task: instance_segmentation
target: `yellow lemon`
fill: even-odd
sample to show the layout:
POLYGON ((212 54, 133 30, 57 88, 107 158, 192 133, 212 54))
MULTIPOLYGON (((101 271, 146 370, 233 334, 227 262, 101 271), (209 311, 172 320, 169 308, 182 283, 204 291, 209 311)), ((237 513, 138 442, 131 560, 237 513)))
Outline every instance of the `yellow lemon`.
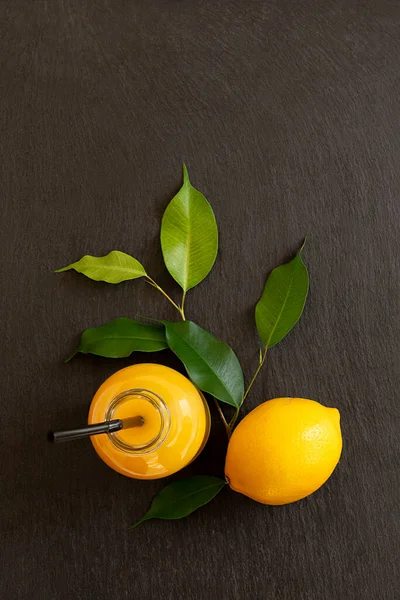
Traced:
POLYGON ((228 445, 225 469, 226 476, 232 489, 264 504, 281 505, 297 501, 316 491, 331 475, 340 458, 342 447, 339 410, 332 408, 328 408, 315 401, 301 398, 277 398, 263 403, 251 412, 242 420, 234 431, 228 445))

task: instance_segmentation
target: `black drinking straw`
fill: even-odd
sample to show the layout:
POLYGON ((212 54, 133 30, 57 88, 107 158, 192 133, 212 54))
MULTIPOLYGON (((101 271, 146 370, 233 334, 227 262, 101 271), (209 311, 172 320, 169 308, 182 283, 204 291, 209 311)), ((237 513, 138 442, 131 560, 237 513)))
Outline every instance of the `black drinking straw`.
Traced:
MULTIPOLYGON (((115 432, 121 430, 124 426, 124 422, 120 419, 117 419, 108 421, 70 430, 66 430, 57 432, 52 432, 48 435, 50 440, 56 443, 67 441, 71 441, 92 436, 95 435, 115 432)), ((126 419, 125 426, 126 428, 142 426, 144 421, 141 416, 126 419)))

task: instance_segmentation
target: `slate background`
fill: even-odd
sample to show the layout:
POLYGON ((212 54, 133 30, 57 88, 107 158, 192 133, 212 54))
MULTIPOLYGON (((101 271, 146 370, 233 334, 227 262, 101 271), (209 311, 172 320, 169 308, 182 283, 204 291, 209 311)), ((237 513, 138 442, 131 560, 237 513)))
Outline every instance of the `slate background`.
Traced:
MULTIPOLYGON (((392 600, 398 597, 399 385, 399 66, 399 4, 387 1, 241 0, 115 0, 31 2, 0 2, 1 142, 0 160, 2 321, 1 374, 3 403, 1 440, 2 598, 9 600, 141 599, 246 600, 392 600), (246 412, 265 399, 281 395, 306 396, 341 409, 344 440, 343 460, 328 483, 312 497, 288 507, 268 508, 226 490, 209 505, 181 522, 149 522, 133 532, 126 528, 145 511, 163 482, 135 482, 113 472, 98 459, 88 442, 54 447, 46 442, 46 431, 84 423, 92 394, 108 375, 132 361, 78 357, 67 366, 62 363, 83 330, 119 316, 140 314, 173 319, 173 309, 153 290, 140 281, 113 286, 89 281, 74 273, 55 275, 51 271, 89 253, 100 255, 119 248, 142 260, 152 275, 177 298, 177 289, 163 268, 158 239, 160 218, 168 201, 180 186, 182 161, 188 162, 192 180, 212 202, 220 228, 220 255, 211 276, 187 297, 187 315, 235 347, 248 378, 257 361, 257 342, 252 313, 268 271, 291 256, 307 233, 308 242, 304 255, 311 277, 311 291, 302 322, 271 354, 246 406, 246 412)), ((224 431, 215 414, 212 435, 204 454, 186 472, 219 474, 223 466, 224 431)), ((166 354, 152 358, 176 365, 166 354)))

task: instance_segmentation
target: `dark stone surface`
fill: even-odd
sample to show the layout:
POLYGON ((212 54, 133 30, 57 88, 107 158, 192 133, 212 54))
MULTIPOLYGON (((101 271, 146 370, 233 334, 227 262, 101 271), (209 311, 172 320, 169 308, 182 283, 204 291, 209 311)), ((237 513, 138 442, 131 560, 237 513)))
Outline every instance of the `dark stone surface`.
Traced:
MULTIPOLYGON (((9 600, 209 599, 238 600, 392 600, 398 597, 399 373, 399 194, 400 190, 399 71, 399 10, 398 2, 289 0, 252 1, 170 0, 55 0, 51 2, 1 2, 1 197, 2 432, 1 436, 2 598, 9 600), (220 255, 211 276, 187 297, 187 315, 235 347, 248 378, 257 361, 257 342, 252 313, 268 271, 292 255, 306 233, 309 241, 304 256, 311 275, 311 293, 302 321, 284 342, 270 352, 269 362, 246 405, 246 412, 259 402, 278 395, 306 396, 341 409, 344 440, 343 460, 328 483, 312 497, 288 507, 267 508, 228 490, 188 519, 175 522, 150 521, 133 532, 127 527, 146 510, 163 481, 145 483, 124 478, 101 463, 87 441, 54 448, 45 439, 49 428, 69 428, 85 421, 91 396, 109 373, 131 362, 79 357, 68 365, 62 363, 83 329, 122 315, 175 316, 161 296, 140 281, 110 286, 71 273, 55 276, 51 271, 89 252, 99 256, 115 248, 134 254, 174 296, 178 291, 163 269, 158 240, 160 216, 181 182, 181 162, 188 162, 193 183, 207 195, 215 210, 220 230, 220 255)), ((215 414, 212 436, 204 454, 186 472, 219 474, 222 468, 225 442, 223 429, 215 414)))

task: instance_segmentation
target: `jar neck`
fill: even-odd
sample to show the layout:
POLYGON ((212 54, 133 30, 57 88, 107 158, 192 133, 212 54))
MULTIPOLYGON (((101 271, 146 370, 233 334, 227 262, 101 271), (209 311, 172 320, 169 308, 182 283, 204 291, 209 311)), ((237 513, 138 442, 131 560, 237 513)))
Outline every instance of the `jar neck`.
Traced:
POLYGON ((106 413, 106 420, 121 419, 124 427, 118 432, 107 434, 110 440, 121 452, 138 455, 146 454, 155 450, 164 442, 169 432, 171 424, 171 416, 168 407, 162 398, 150 390, 137 388, 123 391, 111 401, 106 413))

